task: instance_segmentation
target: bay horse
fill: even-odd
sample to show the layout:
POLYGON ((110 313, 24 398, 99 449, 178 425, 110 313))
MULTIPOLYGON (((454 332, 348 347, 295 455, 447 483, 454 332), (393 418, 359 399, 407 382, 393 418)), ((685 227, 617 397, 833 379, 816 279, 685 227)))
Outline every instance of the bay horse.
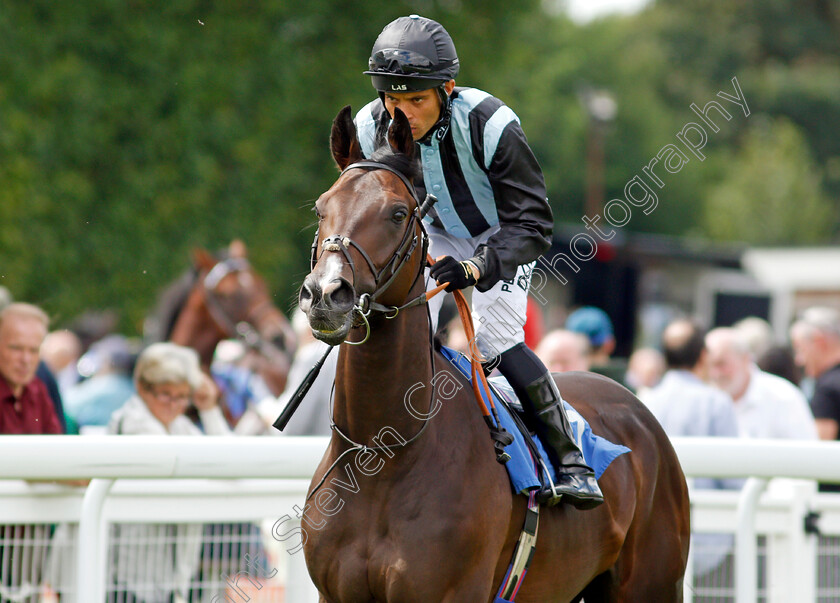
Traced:
POLYGON ((296 336, 286 316, 273 304, 271 294, 264 280, 253 268, 247 258, 247 248, 241 240, 235 239, 219 257, 201 248, 193 250, 193 267, 167 288, 161 296, 157 309, 144 326, 146 338, 150 341, 169 341, 195 349, 199 355, 202 367, 208 374, 217 344, 226 339, 240 340, 248 350, 255 350, 255 368, 275 395, 279 395, 285 387, 286 379, 296 347, 296 336))
MULTIPOLYGON (((311 272, 304 280, 299 301, 315 337, 340 347, 334 394, 333 435, 313 478, 302 517, 303 547, 308 570, 323 603, 480 603, 493 601, 507 570, 526 513, 527 497, 514 495, 504 467, 497 462, 492 441, 468 386, 446 391, 435 386, 444 372, 463 386, 466 382, 431 345, 429 316, 424 305, 411 306, 424 295, 425 236, 410 178, 417 173, 415 146, 407 119, 397 109, 384 144, 367 161, 362 154, 348 106, 333 120, 331 154, 342 171, 335 184, 315 201, 319 227, 313 246, 311 272)), ((588 372, 554 375, 561 394, 587 419, 594 433, 633 449, 612 462, 599 480, 606 501, 596 509, 581 511, 564 504, 542 510, 537 546, 517 603, 615 602, 681 602, 689 542, 689 501, 685 479, 673 448, 653 415, 627 390, 612 380, 588 372)))

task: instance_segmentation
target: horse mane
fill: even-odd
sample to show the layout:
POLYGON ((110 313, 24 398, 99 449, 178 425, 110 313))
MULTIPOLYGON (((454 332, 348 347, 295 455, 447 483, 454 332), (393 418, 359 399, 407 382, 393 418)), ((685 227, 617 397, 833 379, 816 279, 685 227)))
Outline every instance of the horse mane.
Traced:
POLYGON ((191 291, 198 277, 198 273, 193 267, 184 272, 174 281, 167 286, 160 295, 154 310, 144 321, 144 339, 148 344, 167 341, 191 291))
POLYGON ((415 157, 411 157, 400 152, 395 151, 389 144, 385 143, 380 145, 371 155, 370 160, 376 162, 381 163, 397 171, 407 177, 410 181, 415 182, 420 179, 422 172, 420 161, 415 157))

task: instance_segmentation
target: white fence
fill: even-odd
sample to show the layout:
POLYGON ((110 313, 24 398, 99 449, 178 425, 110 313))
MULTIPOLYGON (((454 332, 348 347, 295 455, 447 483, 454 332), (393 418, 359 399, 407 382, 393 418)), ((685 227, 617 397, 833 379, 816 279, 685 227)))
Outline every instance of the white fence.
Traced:
MULTIPOLYGON (((165 436, 116 437, 112 436, 0 436, 0 479, 37 480, 35 484, 17 481, 0 482, 0 524, 69 524, 75 551, 69 551, 75 576, 60 599, 87 603, 104 601, 112 568, 109 562, 109 526, 123 524, 210 524, 216 522, 251 522, 262 526, 270 539, 272 523, 289 516, 284 535, 297 517, 294 507, 303 503, 310 478, 326 446, 327 438, 200 438, 165 436), (85 488, 39 481, 92 479, 85 488)), ((285 601, 289 603, 313 603, 318 599, 306 572, 302 554, 286 555, 287 544, 279 560, 285 562, 285 601)), ((224 568, 228 589, 203 594, 201 602, 251 600, 242 588, 246 582, 235 583, 243 560, 236 558, 224 568)), ((148 529, 139 531, 144 542, 129 543, 142 552, 165 550, 168 543, 149 543, 148 529)), ((0 592, 0 601, 39 601, 18 588, 0 592)), ((24 548, 39 547, 39 543, 20 537, 17 543, 24 548)), ((0 566, 9 565, 11 557, 0 555, 0 566)), ((228 552, 242 549, 227 542, 228 552)), ((42 566, 52 560, 29 562, 42 566)), ((7 550, 16 543, 7 539, 7 550)))
MULTIPOLYGON (((72 436, 3 436, 0 440, 0 480, 31 480, 0 482, 0 524, 67 524, 79 527, 69 559, 76 565, 71 597, 62 598, 86 603, 104 600, 109 578, 109 526, 122 524, 244 522, 263 523, 263 538, 282 536, 272 531, 272 522, 297 515, 294 505, 302 506, 308 482, 326 446, 326 438, 216 438, 72 436), (86 488, 32 481, 93 479, 86 488)), ((697 581, 688 578, 686 592, 688 601, 786 602, 840 601, 839 577, 840 551, 819 551, 819 546, 840 535, 840 501, 836 495, 816 494, 813 483, 766 483, 773 477, 806 478, 840 482, 840 443, 681 438, 673 440, 686 473, 691 476, 735 477, 753 476, 741 491, 692 492, 693 532, 734 534, 733 585, 719 585, 705 594, 697 581), (804 528, 815 512, 822 538, 804 528)), ((284 601, 294 603, 318 601, 304 568, 302 554, 287 555, 291 540, 280 547, 287 566, 284 601)), ((213 596, 205 592, 202 602, 229 601, 232 595, 213 596)), ((7 564, 0 546, 0 566, 7 564)), ((0 601, 15 599, 0 592, 0 601)), ((21 596, 20 601, 39 601, 21 596)), ((290 521, 282 532, 289 534, 290 521)))

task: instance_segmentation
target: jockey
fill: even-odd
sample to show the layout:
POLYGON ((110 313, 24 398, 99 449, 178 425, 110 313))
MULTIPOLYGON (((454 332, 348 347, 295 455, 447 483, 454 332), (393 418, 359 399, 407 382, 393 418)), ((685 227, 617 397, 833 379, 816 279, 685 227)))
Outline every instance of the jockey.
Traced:
MULTIPOLYGON (((562 500, 579 508, 592 508, 604 501, 595 477, 575 443, 559 391, 550 373, 524 342, 523 328, 531 275, 536 259, 550 246, 553 221, 541 170, 513 111, 496 98, 478 89, 454 86, 460 66, 454 44, 446 30, 435 21, 415 15, 396 19, 385 27, 373 45, 367 72, 380 97, 364 107, 354 118, 364 156, 370 157, 386 132, 395 108, 399 108, 407 117, 422 160, 422 181, 414 183, 421 198, 428 192, 439 200, 425 218, 432 256, 438 259, 429 272, 428 288, 449 281, 448 292, 473 286, 472 304, 478 349, 507 378, 523 405, 528 419, 551 451, 558 478, 553 493, 549 487, 539 497, 553 506, 562 500)), ((434 328, 442 300, 438 296, 429 303, 434 328)))

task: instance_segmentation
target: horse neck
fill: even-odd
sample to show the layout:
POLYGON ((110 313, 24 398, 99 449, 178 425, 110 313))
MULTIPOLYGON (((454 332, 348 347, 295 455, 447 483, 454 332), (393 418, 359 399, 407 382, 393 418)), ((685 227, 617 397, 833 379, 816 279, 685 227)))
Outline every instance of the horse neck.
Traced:
MULTIPOLYGON (((427 413, 431 405, 432 379, 432 355, 430 347, 428 314, 425 305, 404 310, 394 319, 378 318, 371 323, 369 339, 364 344, 355 346, 344 344, 339 351, 335 387, 334 421, 341 430, 357 442, 371 444, 372 438, 388 426, 407 440, 418 432, 424 423, 417 413, 427 413), (416 413, 409 412, 405 397, 410 395, 410 406, 416 413)), ((416 295, 424 289, 417 288, 416 295)))
POLYGON ((172 329, 169 340, 173 343, 192 348, 198 353, 202 367, 209 370, 216 347, 221 340, 222 336, 203 304, 201 297, 197 292, 193 292, 188 298, 172 329))

